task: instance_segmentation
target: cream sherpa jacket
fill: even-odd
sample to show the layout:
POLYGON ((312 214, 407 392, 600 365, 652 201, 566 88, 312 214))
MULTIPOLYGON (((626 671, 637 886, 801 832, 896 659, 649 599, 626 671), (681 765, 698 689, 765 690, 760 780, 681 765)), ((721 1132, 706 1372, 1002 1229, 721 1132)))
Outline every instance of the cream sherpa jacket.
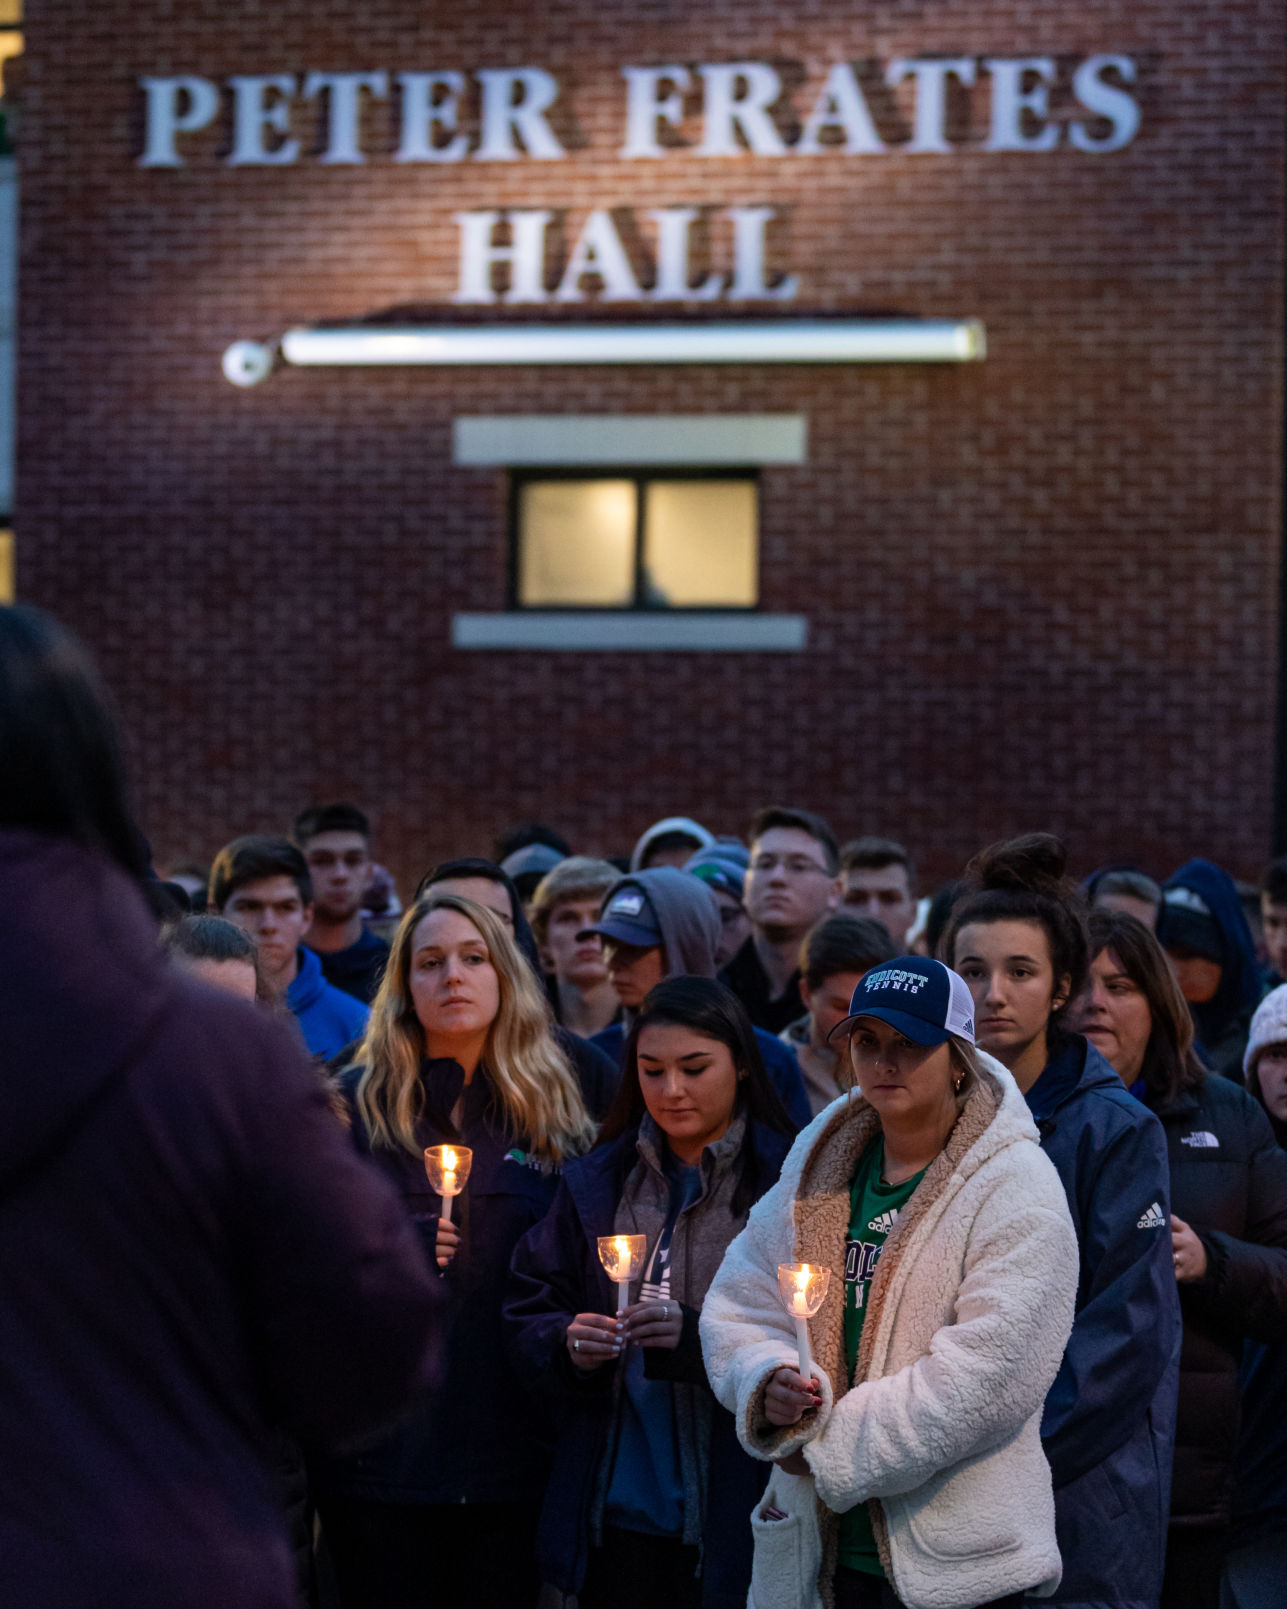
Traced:
POLYGON ((875 1274, 853 1381, 847 1375, 843 1339, 843 1273, 852 1180, 860 1154, 877 1135, 877 1114, 860 1096, 843 1097, 820 1113, 796 1140, 778 1182, 753 1209, 746 1227, 729 1249, 704 1304, 700 1330, 709 1378, 719 1400, 734 1414, 742 1444, 755 1456, 777 1460, 802 1447, 812 1476, 772 1475, 769 1500, 789 1517, 767 1522, 757 1506, 752 1609, 809 1609, 832 1602, 837 1513, 867 1501, 887 1577, 909 1609, 960 1609, 1022 1590, 1048 1596, 1061 1580, 1051 1480, 1040 1439, 1040 1414, 1072 1327, 1079 1252, 1058 1174, 1042 1152, 1026 1103, 1006 1070, 980 1053, 983 1070, 942 1153, 930 1166, 884 1246, 875 1274), (793 1327, 778 1298, 777 1266, 802 1260, 832 1269, 831 1292, 808 1326, 824 1404, 788 1430, 774 1427, 763 1417, 764 1390, 776 1368, 796 1361, 793 1327))

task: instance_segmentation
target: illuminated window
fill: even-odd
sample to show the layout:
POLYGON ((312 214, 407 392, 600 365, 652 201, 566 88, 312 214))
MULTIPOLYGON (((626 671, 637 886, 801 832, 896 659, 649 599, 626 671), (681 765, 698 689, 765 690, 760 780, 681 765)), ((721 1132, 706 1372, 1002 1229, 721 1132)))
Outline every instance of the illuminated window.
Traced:
POLYGON ((570 471, 516 476, 513 483, 513 603, 517 608, 579 609, 753 609, 758 604, 758 484, 752 474, 608 474, 592 476, 570 471))
POLYGON ((14 598, 13 532, 9 529, 0 529, 0 604, 12 603, 14 598))

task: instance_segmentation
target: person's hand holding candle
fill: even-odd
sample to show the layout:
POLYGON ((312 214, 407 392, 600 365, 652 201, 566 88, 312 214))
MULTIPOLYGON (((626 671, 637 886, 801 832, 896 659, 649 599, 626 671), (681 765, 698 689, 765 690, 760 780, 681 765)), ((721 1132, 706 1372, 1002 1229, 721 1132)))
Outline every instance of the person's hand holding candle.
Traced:
POLYGON ((827 1267, 807 1264, 779 1264, 778 1271, 779 1293, 784 1306, 794 1321, 799 1368, 781 1367, 773 1373, 765 1392, 765 1416, 776 1426, 788 1426, 797 1423, 805 1412, 822 1404, 810 1349, 807 1322, 821 1306, 829 1288, 830 1271, 827 1267))
POLYGON ((609 1317, 596 1313, 582 1313, 576 1315, 566 1332, 566 1345, 570 1360, 577 1369, 588 1373, 620 1355, 624 1343, 623 1324, 621 1317, 609 1317))
POLYGON ((460 1235, 452 1221, 452 1201, 465 1187, 472 1163, 472 1149, 459 1145, 442 1145, 424 1149, 425 1167, 431 1186, 442 1198, 442 1209, 438 1225, 435 1250, 438 1268, 445 1269, 459 1249, 460 1235))
POLYGON ((625 1322, 625 1339, 646 1348, 676 1349, 682 1336, 683 1318, 681 1305, 674 1299, 660 1301, 650 1300, 629 1305, 620 1316, 625 1322))

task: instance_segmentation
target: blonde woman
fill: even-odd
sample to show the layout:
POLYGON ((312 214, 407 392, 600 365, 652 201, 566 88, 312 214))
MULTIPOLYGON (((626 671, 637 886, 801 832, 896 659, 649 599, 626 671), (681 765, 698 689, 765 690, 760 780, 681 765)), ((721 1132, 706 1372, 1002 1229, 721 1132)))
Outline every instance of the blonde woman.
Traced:
POLYGON ((573 1071, 550 1035, 550 1013, 530 968, 497 915, 466 897, 430 892, 402 917, 364 1041, 344 1079, 357 1145, 394 1182, 440 1267, 448 1335, 438 1378, 408 1421, 376 1447, 328 1466, 321 1481, 320 1507, 345 1609, 421 1609, 446 1603, 510 1609, 536 1600, 532 1543, 549 1461, 545 1437, 512 1375, 502 1349, 501 1306, 512 1248, 549 1208, 563 1162, 587 1149, 594 1136, 573 1071), (445 1143, 465 1145, 474 1153, 466 1190, 455 1200, 451 1225, 443 1222, 424 1167, 424 1148, 445 1143))

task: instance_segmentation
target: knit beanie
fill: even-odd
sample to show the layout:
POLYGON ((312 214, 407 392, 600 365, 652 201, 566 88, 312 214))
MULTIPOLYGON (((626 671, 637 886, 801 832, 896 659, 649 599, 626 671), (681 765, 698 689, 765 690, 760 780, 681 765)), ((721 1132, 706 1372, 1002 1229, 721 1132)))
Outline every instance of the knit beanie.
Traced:
POLYGON ((1260 1057, 1274 1045, 1287 1045, 1287 983, 1272 990, 1264 999, 1256 1010, 1251 1020, 1248 1043, 1244 1058, 1244 1072, 1249 1081, 1260 1057))

